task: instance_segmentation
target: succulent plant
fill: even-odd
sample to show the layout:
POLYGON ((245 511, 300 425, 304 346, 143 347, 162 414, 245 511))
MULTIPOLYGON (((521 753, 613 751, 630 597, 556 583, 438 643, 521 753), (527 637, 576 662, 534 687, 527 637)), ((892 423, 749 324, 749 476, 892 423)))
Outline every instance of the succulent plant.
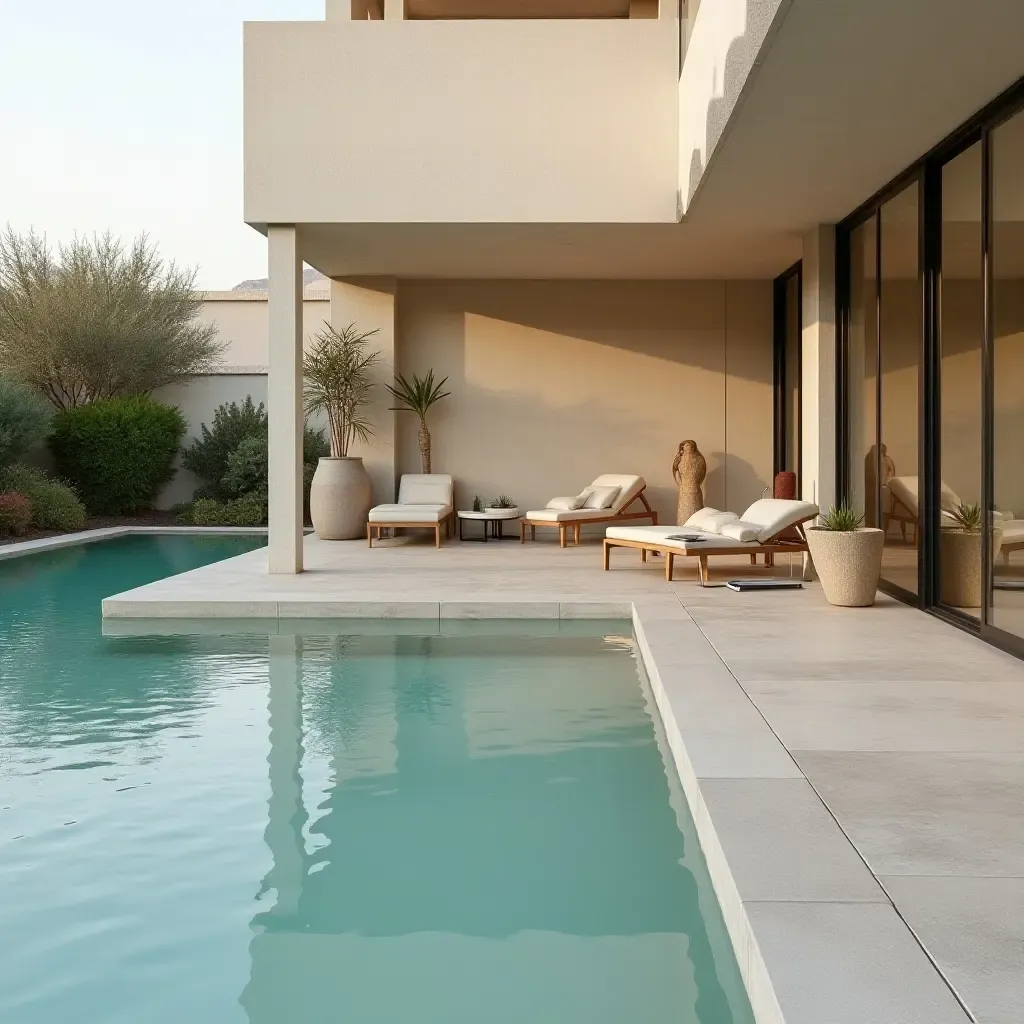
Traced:
POLYGON ((820 519, 820 529, 836 532, 852 532, 859 528, 863 520, 863 516, 858 516, 846 501, 838 505, 833 505, 820 519))
POLYGON ((508 494, 502 494, 492 500, 490 504, 490 508, 501 509, 511 509, 516 507, 514 500, 508 494))
POLYGON ((472 512, 482 512, 483 510, 482 502, 479 495, 475 495, 473 500, 472 507, 472 512))
POLYGON ((981 533, 983 518, 983 513, 980 505, 959 503, 950 513, 957 527, 964 532, 971 533, 981 533))

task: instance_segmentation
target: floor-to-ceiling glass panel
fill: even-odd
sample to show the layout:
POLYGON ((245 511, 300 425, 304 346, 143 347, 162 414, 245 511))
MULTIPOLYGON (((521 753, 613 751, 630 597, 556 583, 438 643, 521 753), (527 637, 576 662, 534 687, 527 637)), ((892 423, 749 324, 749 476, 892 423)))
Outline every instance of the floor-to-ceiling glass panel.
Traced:
POLYGON ((939 601, 974 617, 980 617, 982 600, 982 357, 984 326, 984 297, 982 267, 982 147, 979 141, 942 167, 942 194, 941 275, 939 326, 940 356, 940 450, 941 480, 939 552, 939 601))
POLYGON ((918 437, 919 423, 919 374, 922 300, 919 268, 918 185, 916 181, 880 208, 881 281, 879 318, 881 397, 880 404, 880 432, 883 526, 887 529, 881 578, 908 591, 918 592, 919 499, 918 437))
POLYGON ((785 314, 785 400, 786 406, 785 469, 795 472, 799 480, 801 469, 800 463, 801 427, 801 326, 800 321, 801 299, 801 278, 799 273, 793 273, 786 279, 785 314))
POLYGON ((877 525, 877 496, 878 488, 877 459, 877 351, 876 222, 873 217, 855 228, 850 234, 850 305, 847 355, 848 377, 849 482, 848 495, 851 506, 864 516, 867 525, 877 525))
POLYGON ((992 131, 992 230, 991 253, 992 276, 993 444, 993 495, 995 508, 1001 515, 994 532, 995 563, 990 624, 1024 638, 1024 112, 992 131))

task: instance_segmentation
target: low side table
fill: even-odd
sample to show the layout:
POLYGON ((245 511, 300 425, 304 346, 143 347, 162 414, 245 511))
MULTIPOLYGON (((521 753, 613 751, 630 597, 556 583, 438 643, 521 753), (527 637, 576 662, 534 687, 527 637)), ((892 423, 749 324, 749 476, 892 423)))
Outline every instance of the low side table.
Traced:
POLYGON ((517 538, 512 535, 505 535, 503 531, 504 524, 519 519, 519 511, 517 507, 508 509, 489 509, 481 512, 467 511, 461 511, 457 512, 459 523, 459 540, 478 540, 486 542, 490 539, 500 540, 517 538), (467 521, 480 522, 483 528, 481 537, 465 537, 463 524, 467 521))

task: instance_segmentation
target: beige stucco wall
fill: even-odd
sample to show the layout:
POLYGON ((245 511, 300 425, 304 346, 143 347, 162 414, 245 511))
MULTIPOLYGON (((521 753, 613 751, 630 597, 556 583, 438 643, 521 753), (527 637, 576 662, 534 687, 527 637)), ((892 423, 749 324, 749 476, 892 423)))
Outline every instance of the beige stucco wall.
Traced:
MULTIPOLYGON (((268 304, 266 293, 252 292, 207 292, 199 315, 202 322, 216 326, 219 340, 227 345, 222 357, 223 366, 233 368, 266 368, 268 362, 269 336, 268 304)), ((307 347, 315 334, 323 329, 324 321, 330 321, 331 307, 328 289, 324 286, 321 298, 305 298, 303 314, 305 338, 307 347)))
MULTIPOLYGON (((693 437, 708 461, 707 502, 741 512, 769 486, 772 463, 771 282, 448 282, 402 281, 398 285, 396 362, 403 373, 433 371, 447 380, 452 396, 437 406, 430 421, 434 442, 434 470, 456 476, 458 503, 465 508, 477 492, 485 499, 507 491, 525 508, 542 507, 551 496, 577 493, 597 475, 608 472, 639 473, 648 480, 650 498, 665 521, 674 522, 675 491, 670 468, 679 441, 693 437)), ((418 472, 417 425, 412 416, 398 416, 396 472, 418 472)))
POLYGON ((540 223, 675 222, 677 185, 678 33, 675 17, 597 20, 332 21, 297 23, 248 23, 244 31, 245 220, 250 223, 540 223))

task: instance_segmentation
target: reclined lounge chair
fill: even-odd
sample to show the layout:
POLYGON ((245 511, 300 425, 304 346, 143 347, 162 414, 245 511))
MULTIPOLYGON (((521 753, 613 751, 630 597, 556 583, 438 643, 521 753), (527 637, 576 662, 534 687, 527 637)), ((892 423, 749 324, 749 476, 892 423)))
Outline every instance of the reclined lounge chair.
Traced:
POLYGON ((531 539, 535 539, 537 527, 558 528, 561 548, 567 547, 567 533, 571 529, 575 545, 580 543, 580 526, 590 523, 628 522, 634 520, 650 519, 653 524, 657 524, 657 513, 652 510, 644 494, 646 483, 641 476, 606 474, 597 478, 578 496, 552 499, 545 509, 527 512, 521 521, 521 543, 525 543, 527 526, 530 530, 531 539), (628 511, 638 502, 643 505, 643 510, 628 511))
POLYGON ((374 533, 379 541, 382 529, 426 528, 435 530, 435 547, 441 547, 441 526, 445 528, 446 535, 451 536, 454 513, 453 502, 453 479, 450 475, 438 474, 405 474, 401 478, 397 503, 379 505, 371 509, 368 516, 367 531, 368 546, 372 547, 374 533))
POLYGON ((703 509, 690 518, 684 526, 608 527, 603 545, 603 569, 609 570, 611 548, 620 547, 640 549, 643 563, 651 551, 665 554, 666 581, 673 579, 674 560, 677 555, 694 556, 698 558, 698 581, 703 587, 708 581, 708 557, 748 554, 755 565, 758 553, 765 555, 765 565, 773 566, 775 553, 807 552, 806 542, 800 527, 819 515, 819 508, 810 502, 779 499, 760 499, 752 504, 741 516, 708 508, 703 509), (679 535, 689 535, 698 539, 690 541, 672 538, 679 535))

